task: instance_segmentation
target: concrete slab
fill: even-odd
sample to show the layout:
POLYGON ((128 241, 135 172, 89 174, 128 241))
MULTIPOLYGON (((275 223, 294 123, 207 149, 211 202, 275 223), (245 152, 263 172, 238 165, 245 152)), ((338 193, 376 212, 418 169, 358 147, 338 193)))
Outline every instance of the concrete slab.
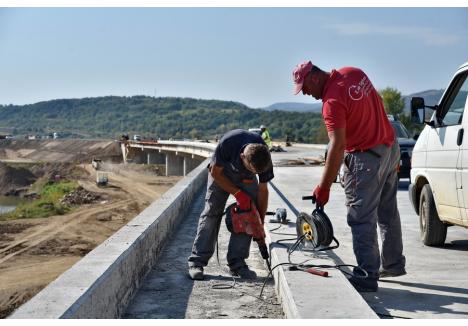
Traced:
MULTIPOLYGON (((287 318, 360 318, 371 319, 378 317, 355 290, 340 271, 336 269, 327 269, 329 277, 325 278, 298 271, 289 271, 287 266, 281 266, 274 270, 277 291, 282 303, 287 318)), ((301 200, 302 196, 309 195, 310 190, 309 181, 303 181, 313 179, 307 175, 314 172, 318 169, 295 167, 275 168, 276 176, 270 189, 269 210, 274 211, 278 208, 286 208, 288 217, 290 221, 289 225, 283 225, 277 231, 278 224, 269 223, 265 226, 269 229, 269 240, 273 258, 272 265, 289 262, 287 249, 275 242, 284 239, 292 239, 281 243, 291 246, 296 241, 296 211, 312 212, 311 201, 305 202, 301 200), (290 204, 289 207, 281 196, 285 197, 290 204)), ((301 252, 296 252, 291 255, 291 261, 295 263, 304 262, 320 265, 330 265, 343 264, 340 259, 333 251, 321 252, 323 253, 301 252)))
MULTIPOLYGON (((402 223, 404 247, 404 252, 407 259, 407 275, 402 277, 384 279, 379 282, 379 291, 373 294, 369 293, 361 295, 364 299, 380 317, 409 318, 468 318, 468 285, 466 281, 468 242, 468 230, 458 227, 449 227, 446 245, 436 248, 424 246, 419 238, 419 226, 418 217, 413 210, 409 201, 407 189, 409 182, 402 179, 398 193, 398 202, 402 223)), ((319 180, 323 167, 281 167, 275 168, 275 183, 286 195, 293 205, 300 210, 311 211, 311 204, 301 201, 301 196, 310 194, 312 190, 319 180)), ((324 209, 333 223, 335 235, 339 240, 341 245, 335 252, 346 264, 356 264, 352 248, 352 244, 350 230, 346 222, 346 208, 344 204, 345 195, 343 190, 339 184, 333 184, 329 202, 324 209)), ((309 276, 309 281, 317 281, 314 276, 309 276)), ((270 209, 275 207, 276 202, 271 201, 270 209)))
POLYGON ((138 291, 127 308, 123 318, 154 318, 158 319, 209 318, 284 318, 283 312, 276 298, 273 281, 268 282, 264 291, 265 297, 261 300, 257 299, 267 273, 255 244, 251 245, 251 253, 247 262, 260 276, 258 280, 252 281, 244 281, 238 280, 233 288, 229 288, 234 282, 225 269, 226 263, 225 257, 230 234, 227 230, 223 220, 220 228, 219 241, 219 253, 220 267, 214 255, 205 269, 206 280, 200 281, 194 281, 189 279, 187 271, 187 259, 191 252, 192 244, 197 230, 198 218, 203 208, 205 191, 201 191, 200 195, 192 204, 188 214, 184 218, 178 226, 162 252, 160 258, 143 281, 138 291), (227 286, 227 289, 216 289, 215 286, 227 286))

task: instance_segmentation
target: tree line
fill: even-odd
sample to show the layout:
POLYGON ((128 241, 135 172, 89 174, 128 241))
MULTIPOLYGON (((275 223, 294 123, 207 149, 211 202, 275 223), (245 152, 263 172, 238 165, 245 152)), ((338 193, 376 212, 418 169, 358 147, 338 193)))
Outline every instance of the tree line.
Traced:
POLYGON ((26 105, 0 105, 0 127, 13 129, 14 136, 49 134, 55 132, 77 138, 117 138, 124 134, 138 134, 145 138, 180 139, 213 139, 232 129, 239 128, 247 129, 256 128, 263 124, 267 126, 273 139, 284 140, 288 136, 291 140, 309 143, 324 142, 320 137, 321 114, 278 111, 268 111, 250 108, 238 102, 187 98, 136 96, 129 97, 107 96, 93 98, 52 100, 26 105))
MULTIPOLYGON (((138 134, 145 138, 180 139, 213 139, 232 129, 240 128, 244 129, 257 128, 262 124, 267 126, 273 140, 285 140, 287 136, 292 141, 311 143, 328 143, 327 132, 320 113, 289 112, 277 110, 271 111, 250 108, 238 102, 174 97, 131 96, 133 97, 107 96, 91 98, 50 100, 27 105, 0 105, 0 128, 11 128, 15 137, 34 134, 42 135, 57 132, 64 136, 79 138, 118 138, 123 134, 138 134)), ((410 130, 417 132, 420 127, 412 125, 409 116, 404 113, 404 98, 397 89, 387 87, 379 92, 383 100, 387 113, 392 114, 410 130)))

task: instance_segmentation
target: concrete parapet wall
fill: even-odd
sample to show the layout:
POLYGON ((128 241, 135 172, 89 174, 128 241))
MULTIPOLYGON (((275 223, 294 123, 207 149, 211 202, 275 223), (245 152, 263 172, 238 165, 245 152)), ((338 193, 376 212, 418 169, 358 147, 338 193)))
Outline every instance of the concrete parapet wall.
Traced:
POLYGON ((9 318, 45 318, 49 319, 64 318, 115 318, 120 316, 147 273, 156 261, 161 250, 172 229, 183 216, 190 203, 206 182, 207 176, 207 160, 183 179, 116 233, 92 251, 16 311, 9 318))

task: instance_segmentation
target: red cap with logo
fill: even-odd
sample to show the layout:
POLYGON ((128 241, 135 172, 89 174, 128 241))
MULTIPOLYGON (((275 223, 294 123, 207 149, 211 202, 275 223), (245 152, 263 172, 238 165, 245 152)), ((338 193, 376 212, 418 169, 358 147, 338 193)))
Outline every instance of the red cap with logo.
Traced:
POLYGON ((293 71, 293 78, 295 86, 294 94, 297 95, 302 89, 305 77, 310 72, 313 67, 313 65, 311 61, 304 61, 304 62, 296 66, 296 67, 293 71))

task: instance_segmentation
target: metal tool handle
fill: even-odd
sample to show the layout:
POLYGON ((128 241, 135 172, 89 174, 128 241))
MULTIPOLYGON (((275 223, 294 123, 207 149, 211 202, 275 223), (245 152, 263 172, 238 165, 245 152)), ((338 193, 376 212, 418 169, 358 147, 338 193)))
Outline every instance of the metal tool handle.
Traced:
POLYGON ((316 205, 316 209, 318 210, 322 210, 323 212, 323 206, 318 205, 318 203, 316 204, 316 200, 316 196, 314 195, 310 195, 312 196, 304 196, 303 195, 302 200, 312 200, 312 203, 316 205))
POLYGON ((306 272, 310 273, 314 275, 325 277, 328 277, 328 273, 327 271, 323 271, 312 268, 308 268, 307 270, 306 268, 306 272))

